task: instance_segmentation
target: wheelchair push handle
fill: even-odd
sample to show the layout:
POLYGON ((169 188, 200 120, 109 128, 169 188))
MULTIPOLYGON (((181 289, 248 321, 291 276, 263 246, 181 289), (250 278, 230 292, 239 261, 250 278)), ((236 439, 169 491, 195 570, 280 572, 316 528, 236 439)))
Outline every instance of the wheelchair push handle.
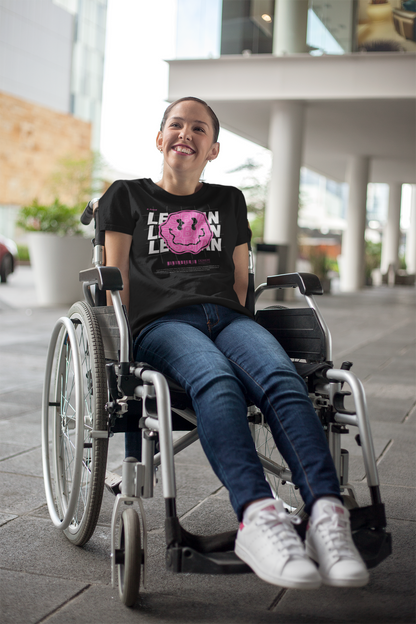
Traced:
POLYGON ((80 218, 81 223, 84 225, 89 225, 94 215, 94 211, 97 209, 99 198, 95 198, 89 201, 80 218))

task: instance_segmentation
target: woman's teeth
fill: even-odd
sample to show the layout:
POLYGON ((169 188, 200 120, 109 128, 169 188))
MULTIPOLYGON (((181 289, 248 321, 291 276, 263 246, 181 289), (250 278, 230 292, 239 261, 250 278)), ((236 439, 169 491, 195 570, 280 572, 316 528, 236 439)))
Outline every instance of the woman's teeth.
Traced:
POLYGON ((192 149, 180 146, 173 147, 175 151, 187 154, 191 154, 195 152, 192 149))

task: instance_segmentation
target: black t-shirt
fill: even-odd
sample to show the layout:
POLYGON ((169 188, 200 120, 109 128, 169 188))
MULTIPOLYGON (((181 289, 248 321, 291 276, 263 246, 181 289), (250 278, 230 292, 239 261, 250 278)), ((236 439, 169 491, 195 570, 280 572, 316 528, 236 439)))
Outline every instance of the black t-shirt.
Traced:
POLYGON ((150 179, 120 180, 113 183, 99 202, 100 228, 132 235, 129 276, 130 282, 130 295, 129 314, 133 337, 149 323, 175 308, 206 302, 222 305, 250 315, 249 311, 241 305, 234 290, 234 264, 232 258, 235 247, 249 241, 246 204, 242 193, 234 187, 209 184, 205 183, 199 191, 189 196, 172 195, 159 187, 150 179))

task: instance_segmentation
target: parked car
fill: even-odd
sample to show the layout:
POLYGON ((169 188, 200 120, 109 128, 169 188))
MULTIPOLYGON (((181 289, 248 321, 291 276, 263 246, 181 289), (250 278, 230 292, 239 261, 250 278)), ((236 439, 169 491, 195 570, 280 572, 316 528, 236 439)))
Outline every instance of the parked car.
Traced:
POLYGON ((0 235, 0 281, 3 283, 7 282, 7 278, 14 270, 17 263, 17 247, 15 243, 10 239, 0 235))

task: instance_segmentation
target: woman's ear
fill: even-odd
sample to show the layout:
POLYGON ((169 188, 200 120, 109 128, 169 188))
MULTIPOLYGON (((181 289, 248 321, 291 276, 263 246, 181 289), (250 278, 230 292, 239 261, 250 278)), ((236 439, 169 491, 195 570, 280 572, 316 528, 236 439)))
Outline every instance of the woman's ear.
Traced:
POLYGON ((209 161, 215 160, 218 157, 220 149, 220 144, 217 142, 212 145, 208 158, 209 161))
POLYGON ((163 142, 163 133, 160 131, 159 131, 156 138, 156 145, 157 149, 161 151, 162 146, 163 142))

